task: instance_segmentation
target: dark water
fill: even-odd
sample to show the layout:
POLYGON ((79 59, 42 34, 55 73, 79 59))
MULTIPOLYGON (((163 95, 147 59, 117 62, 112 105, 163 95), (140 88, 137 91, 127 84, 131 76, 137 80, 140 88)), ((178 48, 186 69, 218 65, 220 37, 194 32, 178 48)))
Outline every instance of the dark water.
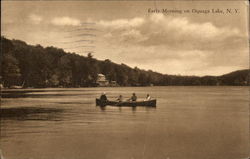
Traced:
POLYGON ((2 153, 5 159, 240 159, 248 157, 249 145, 249 96, 248 87, 138 87, 134 88, 96 88, 60 89, 44 89, 16 90, 6 91, 1 95, 4 97, 1 102, 1 147, 2 153), (116 97, 120 94, 128 98, 135 91, 139 98, 144 98, 148 92, 153 97, 157 98, 157 108, 152 108, 138 107, 134 108, 124 107, 107 107, 104 109, 95 106, 95 98, 99 96, 104 90, 110 99, 116 97))

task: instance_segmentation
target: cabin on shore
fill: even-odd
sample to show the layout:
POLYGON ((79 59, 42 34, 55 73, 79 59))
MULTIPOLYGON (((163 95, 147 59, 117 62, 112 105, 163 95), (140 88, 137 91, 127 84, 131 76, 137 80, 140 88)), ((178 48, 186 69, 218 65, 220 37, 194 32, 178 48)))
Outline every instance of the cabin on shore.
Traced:
POLYGON ((96 82, 98 86, 108 86, 109 85, 109 81, 106 79, 105 75, 101 74, 98 74, 97 77, 97 81, 96 82))

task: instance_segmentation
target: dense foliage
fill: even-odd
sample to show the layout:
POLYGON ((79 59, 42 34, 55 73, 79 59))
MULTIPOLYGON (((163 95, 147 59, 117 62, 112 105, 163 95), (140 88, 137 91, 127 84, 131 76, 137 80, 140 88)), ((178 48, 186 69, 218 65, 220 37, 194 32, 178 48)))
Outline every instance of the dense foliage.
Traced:
POLYGON ((121 86, 137 86, 160 85, 236 85, 249 85, 248 75, 250 70, 243 70, 220 76, 206 76, 202 77, 194 76, 166 75, 151 71, 151 70, 146 71, 136 67, 132 68, 124 64, 119 65, 108 60, 102 61, 95 59, 90 52, 87 57, 72 53, 67 53, 61 49, 53 47, 47 47, 45 48, 39 45, 34 46, 28 45, 24 42, 19 40, 11 40, 1 37, 1 82, 5 87, 9 87, 13 85, 22 85, 26 87, 80 87, 95 86, 98 72, 104 74, 109 81, 116 81, 121 86))

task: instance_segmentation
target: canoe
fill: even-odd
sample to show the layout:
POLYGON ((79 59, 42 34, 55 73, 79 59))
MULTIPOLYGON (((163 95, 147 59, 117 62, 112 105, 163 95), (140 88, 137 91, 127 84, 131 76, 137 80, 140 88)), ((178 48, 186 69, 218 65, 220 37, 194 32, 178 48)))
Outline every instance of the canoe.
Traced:
POLYGON ((156 99, 145 101, 125 101, 121 102, 115 101, 101 101, 101 100, 96 98, 96 106, 104 106, 108 105, 113 106, 143 106, 156 107, 156 99))

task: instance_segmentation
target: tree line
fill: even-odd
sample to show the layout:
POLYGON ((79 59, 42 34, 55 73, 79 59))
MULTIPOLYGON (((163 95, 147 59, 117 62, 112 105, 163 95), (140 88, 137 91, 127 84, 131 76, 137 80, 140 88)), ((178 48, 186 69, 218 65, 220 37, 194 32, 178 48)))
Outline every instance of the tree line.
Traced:
POLYGON ((140 69, 136 67, 132 68, 124 64, 117 64, 108 59, 103 61, 95 59, 91 53, 86 56, 81 56, 77 54, 66 52, 62 49, 54 47, 43 47, 40 45, 29 45, 20 40, 10 40, 2 36, 1 39, 1 84, 5 87, 9 87, 15 85, 21 85, 25 87, 36 87, 40 88, 45 87, 87 87, 96 86, 97 75, 100 73, 105 75, 108 81, 116 81, 119 86, 146 86, 153 85, 157 86, 180 85, 249 85, 249 70, 241 70, 220 76, 205 76, 201 77, 197 76, 191 76, 171 75, 163 74, 149 70, 140 69))

